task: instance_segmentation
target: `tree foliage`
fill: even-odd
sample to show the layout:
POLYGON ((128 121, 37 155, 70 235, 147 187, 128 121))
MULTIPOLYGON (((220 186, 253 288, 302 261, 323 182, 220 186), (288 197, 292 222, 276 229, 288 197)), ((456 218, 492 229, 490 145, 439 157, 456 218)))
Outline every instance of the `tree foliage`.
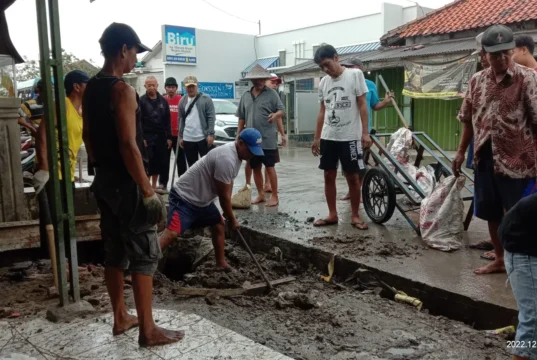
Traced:
MULTIPOLYGON (((94 75, 99 71, 98 67, 94 65, 91 59, 89 61, 80 59, 73 54, 62 49, 62 62, 64 75, 73 70, 81 70, 87 72, 90 77, 94 75)), ((17 81, 21 81, 33 79, 41 77, 39 61, 27 59, 29 58, 23 56, 25 63, 17 66, 17 73, 16 75, 17 81)))

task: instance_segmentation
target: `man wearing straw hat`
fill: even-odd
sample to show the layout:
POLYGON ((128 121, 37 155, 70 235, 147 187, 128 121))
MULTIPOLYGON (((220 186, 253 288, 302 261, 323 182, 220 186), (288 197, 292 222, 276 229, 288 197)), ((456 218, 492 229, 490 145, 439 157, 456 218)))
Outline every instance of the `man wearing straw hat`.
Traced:
POLYGON ((278 191, 277 175, 274 167, 277 159, 278 149, 278 125, 282 125, 280 131, 283 132, 282 118, 284 115, 284 106, 279 96, 276 91, 266 86, 266 81, 271 78, 271 74, 264 69, 259 65, 257 65, 246 75, 245 79, 252 81, 253 87, 242 95, 237 111, 236 115, 239 119, 238 134, 245 128, 254 128, 261 132, 264 155, 255 157, 250 160, 250 166, 254 173, 254 179, 258 192, 257 198, 252 201, 252 204, 257 204, 265 202, 265 198, 263 182, 262 165, 266 167, 272 191, 272 198, 267 202, 267 206, 277 206, 279 202, 278 191))

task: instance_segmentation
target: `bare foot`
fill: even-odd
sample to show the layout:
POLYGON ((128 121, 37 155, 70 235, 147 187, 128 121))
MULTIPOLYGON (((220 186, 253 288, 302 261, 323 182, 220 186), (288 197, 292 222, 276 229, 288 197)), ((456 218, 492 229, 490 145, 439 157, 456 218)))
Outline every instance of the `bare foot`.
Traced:
POLYGON ((271 193, 272 191, 271 186, 269 185, 265 185, 264 190, 265 193, 271 193))
POLYGON ((250 203, 255 204, 259 204, 265 202, 265 197, 263 195, 259 195, 250 203))
POLYGON ((279 204, 279 200, 278 197, 273 195, 269 201, 268 202, 266 206, 269 207, 273 207, 278 205, 279 204))
POLYGON ((185 335, 184 331, 177 331, 164 329, 157 326, 156 325, 149 335, 144 335, 140 334, 139 339, 139 345, 142 347, 149 347, 154 346, 165 345, 175 343, 181 341, 185 335))
POLYGON ((124 316, 122 320, 119 320, 114 322, 113 331, 113 335, 116 336, 120 335, 131 329, 135 327, 138 327, 138 318, 135 316, 127 314, 128 315, 124 316))
POLYGON ((232 268, 225 260, 223 261, 217 261, 216 263, 216 267, 219 269, 227 272, 232 270, 232 268))
POLYGON ((345 201, 350 200, 350 193, 348 193, 339 199, 342 201, 345 201))
POLYGON ((477 269, 473 272, 477 275, 480 275, 498 273, 502 273, 506 272, 505 265, 503 259, 496 259, 496 260, 487 266, 477 269))

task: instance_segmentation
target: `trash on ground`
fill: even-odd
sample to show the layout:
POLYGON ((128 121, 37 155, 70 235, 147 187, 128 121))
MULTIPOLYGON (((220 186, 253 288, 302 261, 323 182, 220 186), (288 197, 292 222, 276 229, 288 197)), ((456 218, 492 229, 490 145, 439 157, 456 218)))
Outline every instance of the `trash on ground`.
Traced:
POLYGON ((321 279, 327 282, 330 282, 334 273, 334 267, 335 259, 335 255, 332 255, 330 260, 328 264, 328 276, 320 276, 321 279))
POLYGON ((232 208, 237 209, 249 209, 251 205, 252 191, 251 186, 247 184, 235 194, 232 197, 231 201, 232 205, 232 208))

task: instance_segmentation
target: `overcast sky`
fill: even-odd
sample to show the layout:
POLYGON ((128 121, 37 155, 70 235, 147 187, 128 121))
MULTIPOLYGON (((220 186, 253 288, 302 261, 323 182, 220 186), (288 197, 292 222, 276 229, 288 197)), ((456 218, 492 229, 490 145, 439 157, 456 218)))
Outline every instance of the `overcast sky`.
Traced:
MULTIPOLYGON (((335 1, 285 0, 256 1, 246 0, 96 0, 92 3, 88 0, 59 0, 60 10, 62 47, 80 58, 91 59, 98 65, 102 64, 98 40, 106 26, 115 21, 129 24, 136 30, 143 43, 151 47, 161 38, 161 24, 177 25, 212 30, 252 34, 258 34, 258 26, 255 22, 261 20, 262 35, 380 12, 382 0, 339 0, 335 1), (243 21, 228 15, 210 6, 208 2, 250 22, 243 21)), ((6 12, 11 39, 20 54, 36 60, 39 52, 36 19, 35 0, 18 0, 6 12)), ((452 0, 420 0, 419 5, 426 7, 439 8, 452 0)), ((412 7, 412 2, 404 0, 390 0, 386 2, 412 7)))

